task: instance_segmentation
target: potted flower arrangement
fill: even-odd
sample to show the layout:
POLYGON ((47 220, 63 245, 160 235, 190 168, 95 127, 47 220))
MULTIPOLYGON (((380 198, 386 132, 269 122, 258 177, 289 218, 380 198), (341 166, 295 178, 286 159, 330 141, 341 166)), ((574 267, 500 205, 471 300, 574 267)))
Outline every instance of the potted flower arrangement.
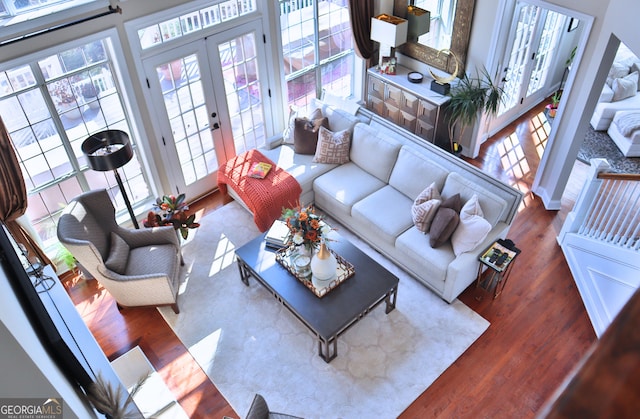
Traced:
POLYGON ((157 198, 154 210, 148 212, 147 218, 143 222, 144 227, 154 227, 171 225, 177 231, 179 231, 182 238, 187 239, 189 233, 189 229, 193 229, 197 228, 201 225, 195 221, 195 214, 188 215, 187 212, 189 208, 185 201, 185 194, 181 194, 177 197, 170 195, 165 195, 161 198, 157 198))
POLYGON ((325 223, 320 215, 316 214, 315 208, 311 206, 287 209, 283 209, 282 218, 286 223, 291 233, 287 245, 303 247, 307 252, 312 253, 314 249, 318 248, 323 237, 325 237, 332 229, 329 225, 325 223))
POLYGON ((559 104, 561 97, 561 93, 560 91, 556 91, 550 99, 551 103, 546 105, 547 111, 548 111, 548 115, 550 118, 554 118, 556 116, 557 108, 559 104))

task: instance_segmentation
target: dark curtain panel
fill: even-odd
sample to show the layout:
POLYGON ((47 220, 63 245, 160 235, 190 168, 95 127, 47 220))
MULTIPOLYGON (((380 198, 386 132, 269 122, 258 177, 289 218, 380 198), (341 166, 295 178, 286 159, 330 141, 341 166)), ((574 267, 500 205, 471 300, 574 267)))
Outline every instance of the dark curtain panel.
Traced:
POLYGON ((27 196, 25 184, 15 152, 8 132, 0 116, 0 219, 6 226, 17 242, 24 244, 31 255, 36 256, 41 260, 43 264, 50 264, 55 267, 33 238, 22 227, 16 220, 25 213, 27 206, 27 196))
POLYGON ((374 8, 372 0, 349 0, 349 7, 352 31, 354 38, 356 47, 355 49, 357 54, 363 59, 368 60, 372 57, 374 50, 374 42, 370 39, 371 25, 371 20, 374 8))

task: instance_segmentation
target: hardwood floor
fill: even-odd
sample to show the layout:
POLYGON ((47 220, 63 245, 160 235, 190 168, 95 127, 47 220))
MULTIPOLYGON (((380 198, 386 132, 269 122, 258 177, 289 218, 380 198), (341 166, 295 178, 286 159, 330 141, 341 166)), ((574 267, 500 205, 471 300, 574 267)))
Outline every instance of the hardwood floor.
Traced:
MULTIPOLYGON (((520 189, 526 196, 508 236, 522 251, 502 295, 495 299, 471 285, 459 298, 491 323, 489 329, 409 407, 402 413, 401 418, 450 417, 496 418, 533 417, 574 369, 596 340, 594 332, 556 239, 561 224, 582 185, 587 166, 577 162, 559 211, 545 211, 541 201, 529 191, 550 130, 539 106, 483 144, 479 158, 470 162, 496 177, 520 189)), ((118 312, 112 299, 96 282, 70 277, 67 281, 67 289, 88 326, 110 360, 138 344, 167 383, 187 413, 194 418, 240 417, 247 412, 234 412, 155 309, 128 309, 118 312)), ((214 210, 224 204, 219 194, 214 194, 192 205, 203 213, 214 210)))

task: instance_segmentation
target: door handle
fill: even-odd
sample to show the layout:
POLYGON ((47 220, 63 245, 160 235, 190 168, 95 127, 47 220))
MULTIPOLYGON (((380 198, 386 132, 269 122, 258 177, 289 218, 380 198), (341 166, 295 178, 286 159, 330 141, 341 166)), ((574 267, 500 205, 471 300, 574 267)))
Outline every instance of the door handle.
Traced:
POLYGON ((217 113, 215 112, 214 111, 211 115, 212 119, 213 118, 217 117, 217 113))
POLYGON ((212 132, 214 130, 216 130, 220 128, 220 126, 218 122, 217 122, 213 124, 212 132))

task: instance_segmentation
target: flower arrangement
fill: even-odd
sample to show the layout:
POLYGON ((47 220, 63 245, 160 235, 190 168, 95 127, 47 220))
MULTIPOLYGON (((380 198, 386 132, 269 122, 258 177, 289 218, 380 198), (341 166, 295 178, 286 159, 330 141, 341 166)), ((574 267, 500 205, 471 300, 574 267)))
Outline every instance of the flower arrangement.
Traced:
POLYGON ((187 239, 189 233, 189 229, 193 229, 197 228, 201 225, 195 221, 195 214, 188 215, 186 212, 189 208, 185 201, 185 194, 181 194, 177 197, 170 195, 165 195, 161 198, 157 198, 154 206, 154 210, 150 211, 142 224, 146 227, 154 227, 171 225, 175 230, 179 230, 183 239, 187 239))
POLYGON ((293 245, 298 246, 303 245, 307 250, 311 250, 319 246, 322 238, 328 234, 332 229, 329 225, 324 222, 321 216, 315 213, 315 208, 311 206, 283 209, 282 218, 286 223, 291 233, 287 245, 293 245))

